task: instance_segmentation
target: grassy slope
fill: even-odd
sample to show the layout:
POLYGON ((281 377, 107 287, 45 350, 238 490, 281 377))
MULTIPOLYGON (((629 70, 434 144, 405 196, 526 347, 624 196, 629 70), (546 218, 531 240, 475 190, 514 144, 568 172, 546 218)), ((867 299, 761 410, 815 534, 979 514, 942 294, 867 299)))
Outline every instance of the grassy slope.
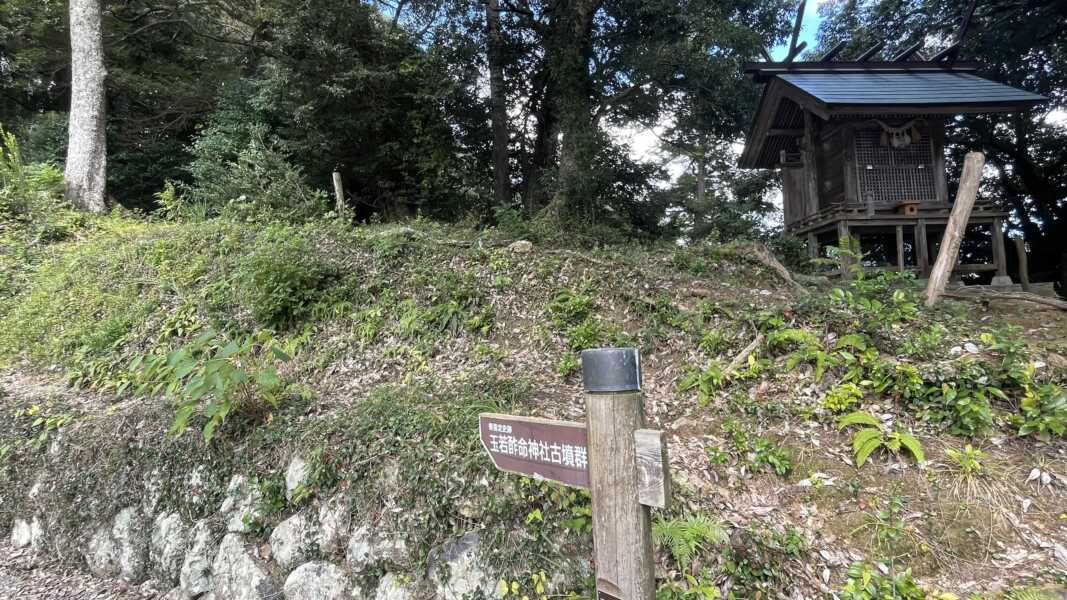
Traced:
MULTIPOLYGON (((965 592, 1063 578, 1055 553, 1067 540, 1065 443, 1015 439, 1016 426, 1007 422, 1022 391, 1008 389, 1009 401, 993 400, 995 424, 975 439, 953 436, 942 423, 920 421, 892 392, 866 392, 863 407, 915 431, 929 460, 922 470, 907 458, 880 453, 861 469, 852 467, 849 437, 837 432, 822 400, 849 369, 834 365, 816 382, 813 358, 792 364, 805 347, 841 362, 836 340, 861 330, 879 358, 917 366, 930 387, 955 380, 968 363, 1001 364, 1004 353, 978 337, 1011 321, 1023 324, 1033 357, 1044 361, 1038 380, 1061 378, 1066 322, 1060 314, 949 303, 936 311, 915 313, 876 284, 854 290, 857 296, 882 298, 883 309, 834 299, 827 289, 798 295, 762 269, 708 249, 685 251, 613 247, 594 252, 538 247, 529 253, 512 252, 496 235, 433 226, 357 228, 326 224, 268 227, 221 222, 169 224, 110 217, 80 225, 64 243, 34 246, 22 265, 6 265, 11 294, 0 302, 0 356, 8 369, 0 397, 8 424, 1 428, 0 525, 27 511, 25 493, 47 463, 49 476, 38 504, 78 505, 84 519, 115 512, 141 494, 130 485, 157 468, 165 480, 162 504, 195 519, 214 510, 231 472, 254 473, 273 504, 262 533, 295 509, 276 494, 286 461, 294 448, 314 457, 317 477, 304 503, 315 503, 341 487, 358 492, 360 516, 406 533, 417 572, 429 548, 458 533, 480 527, 491 537, 491 559, 500 574, 517 577, 543 569, 554 575, 575 571, 565 560, 590 555, 581 497, 492 472, 475 439, 476 413, 486 409, 581 420, 583 407, 574 349, 600 344, 634 344, 643 350, 647 414, 653 425, 669 431, 678 506, 666 518, 705 514, 732 525, 731 543, 707 545, 687 567, 748 598, 760 590, 838 590, 853 560, 882 561, 896 572, 910 566, 931 591, 965 592), (294 357, 277 365, 289 386, 278 407, 244 392, 214 441, 206 446, 192 428, 173 442, 164 435, 174 411, 160 398, 128 393, 131 358, 172 350, 210 327, 230 337, 264 329, 294 357), (946 452, 969 442, 984 448, 983 475, 965 478, 946 452), (759 333, 765 337, 752 360, 721 382, 715 364, 724 365, 759 333), (191 496, 184 476, 199 465, 211 465, 209 481, 191 496), (80 392, 45 384, 59 374, 84 388, 80 392), (52 457, 31 441, 62 439, 52 457), (1025 480, 1035 467, 1050 475, 1049 485, 1025 480), (687 387, 697 371, 704 386, 687 387)), ((663 552, 661 574, 677 580, 680 566, 663 552)))

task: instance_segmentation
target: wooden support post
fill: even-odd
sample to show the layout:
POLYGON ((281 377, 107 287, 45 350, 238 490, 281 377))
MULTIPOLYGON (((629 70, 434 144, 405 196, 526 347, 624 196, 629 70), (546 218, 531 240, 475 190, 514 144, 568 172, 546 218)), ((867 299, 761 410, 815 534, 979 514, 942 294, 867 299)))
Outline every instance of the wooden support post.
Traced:
POLYGON ((636 456, 635 434, 644 427, 639 360, 636 349, 590 349, 582 352, 583 376, 586 393, 590 483, 598 598, 605 600, 655 600, 654 570, 649 509, 639 502, 640 485, 636 456))
POLYGON ((916 224, 914 230, 914 236, 917 261, 921 277, 929 277, 929 249, 926 232, 926 225, 925 220, 919 219, 916 224))
POLYGON ((1030 285, 1028 267, 1028 260, 1025 240, 1021 237, 1015 237, 1013 240, 1015 247, 1018 260, 1018 266, 1020 282, 1023 291, 1030 292, 1030 285))
POLYGON ((1002 224, 1002 220, 998 217, 995 217, 991 226, 991 236, 994 259, 996 266, 996 274, 992 281, 992 285, 1001 286, 1012 285, 1013 282, 1007 272, 1006 254, 1002 224))
POLYGON ((903 272, 905 268, 904 245, 903 228, 902 224, 895 227, 896 233, 896 242, 897 264, 898 271, 903 272))
POLYGON ((813 232, 806 235, 807 245, 807 252, 809 259, 817 259, 819 255, 819 246, 817 238, 813 232))
MULTIPOLYGON (((926 292, 926 307, 933 307, 941 295, 957 261, 960 244, 965 233, 968 221, 976 199, 985 160, 984 154, 976 151, 966 154, 958 192, 943 235, 938 256, 929 279, 926 292)), ((994 237, 1001 235, 998 227, 994 237)), ((998 245, 994 241, 994 249, 998 245)), ((999 226, 999 220, 994 222, 999 226)))
POLYGON ((335 210, 339 216, 344 213, 346 207, 344 195, 342 178, 340 172, 334 171, 332 174, 332 178, 335 194, 335 210))
POLYGON ((837 226, 838 232, 838 246, 842 251, 840 258, 841 279, 849 279, 851 276, 851 266, 852 262, 851 258, 845 251, 851 250, 855 244, 850 237, 850 232, 847 221, 842 220, 838 222, 837 226))

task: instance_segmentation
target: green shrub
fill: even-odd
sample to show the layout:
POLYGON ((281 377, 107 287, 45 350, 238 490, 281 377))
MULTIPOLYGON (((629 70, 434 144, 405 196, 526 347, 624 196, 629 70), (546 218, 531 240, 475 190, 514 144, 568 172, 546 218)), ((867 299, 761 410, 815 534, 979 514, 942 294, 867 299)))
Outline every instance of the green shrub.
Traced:
POLYGON ((900 430, 889 432, 885 431, 880 420, 869 413, 862 411, 855 411, 838 419, 837 423, 839 430, 854 425, 864 426, 853 435, 852 443, 856 467, 862 467, 870 455, 881 447, 895 455, 907 450, 917 462, 923 462, 925 457, 921 444, 917 438, 905 431, 900 430))
POLYGON ((560 328, 579 324, 590 316, 595 306, 595 302, 592 296, 582 291, 563 290, 555 295, 546 307, 550 318, 555 325, 560 328))
POLYGON ((6 131, 0 125, 0 222, 17 217, 26 217, 37 208, 39 213, 57 207, 61 203, 63 183, 62 173, 54 166, 48 163, 28 164, 24 161, 19 143, 13 133, 6 131))
POLYGON ((568 328, 565 333, 569 347, 577 351, 597 347, 600 345, 604 337, 604 332, 603 328, 595 318, 588 318, 575 325, 568 328))
POLYGON ((269 139, 265 128, 254 126, 242 135, 225 139, 224 148, 217 147, 216 140, 209 134, 197 141, 193 148, 195 159, 191 168, 194 184, 186 190, 190 197, 183 205, 188 211, 197 205, 207 206, 201 213, 221 215, 242 220, 277 219, 301 222, 327 213, 328 199, 324 191, 310 188, 301 169, 291 163, 279 145, 269 139))
POLYGON ((825 408, 833 412, 843 412, 852 408, 861 403, 864 395, 863 390, 853 383, 843 383, 833 387, 826 395, 822 403, 825 408))
POLYGON ((953 433, 973 438, 993 426, 991 399, 1008 400, 1008 396, 994 384, 992 377, 981 364, 974 360, 965 360, 958 364, 955 371, 948 371, 934 374, 927 382, 926 393, 916 403, 920 408, 920 415, 923 419, 943 424, 953 433))
POLYGON ((841 600, 925 600, 927 596, 914 580, 909 569, 895 575, 882 575, 878 569, 867 563, 854 563, 848 570, 846 583, 840 594, 841 600))
POLYGON ((708 329, 703 333, 697 346, 706 353, 713 356, 718 355, 729 349, 732 339, 731 335, 719 329, 708 329))
POLYGON ((314 241, 305 233, 290 227, 271 225, 260 234, 246 256, 239 262, 237 278, 242 302, 259 324, 279 329, 283 329, 301 320, 309 314, 314 304, 323 297, 323 293, 338 276, 336 269, 325 260, 314 245, 314 241))
POLYGON ((1021 419, 1018 432, 1020 436, 1033 435, 1039 439, 1047 441, 1053 436, 1064 436, 1067 431, 1067 389, 1053 383, 1028 385, 1020 403, 1021 419))
POLYGON ((180 436, 188 427, 192 417, 197 414, 206 419, 202 432, 205 442, 210 442, 217 429, 231 413, 240 412, 246 414, 260 407, 277 408, 285 387, 274 366, 274 361, 288 361, 289 357, 268 333, 262 332, 254 336, 233 335, 207 330, 187 344, 169 352, 144 355, 134 358, 129 368, 138 394, 163 395, 173 402, 176 412, 170 431, 173 436, 180 436))

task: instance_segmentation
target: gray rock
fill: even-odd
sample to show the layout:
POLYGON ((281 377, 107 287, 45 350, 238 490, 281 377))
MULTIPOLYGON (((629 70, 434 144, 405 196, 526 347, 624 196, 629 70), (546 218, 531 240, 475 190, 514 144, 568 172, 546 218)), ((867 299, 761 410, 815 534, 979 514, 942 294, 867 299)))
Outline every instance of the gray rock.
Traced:
POLYGON ((201 464, 194 467, 185 477, 184 484, 187 498, 193 505, 200 506, 206 501, 208 494, 206 493, 208 486, 210 473, 206 465, 201 464))
POLYGON ((144 494, 142 500, 142 508, 146 515, 154 513, 162 496, 163 484, 163 478, 162 471, 157 467, 150 472, 145 474, 143 479, 144 489, 144 494))
POLYGON ((346 561, 355 571, 363 571, 382 562, 388 562, 399 565, 406 564, 408 555, 406 544, 403 538, 398 535, 385 532, 372 532, 368 526, 364 525, 354 529, 349 540, 346 553, 346 561))
POLYGON ((348 531, 351 524, 351 515, 349 503, 349 497, 339 492, 323 504, 319 510, 319 523, 321 531, 320 547, 324 552, 331 553, 339 550, 344 547, 344 538, 348 531))
POLYGON ((39 556, 44 552, 45 536, 45 531, 43 523, 39 516, 34 516, 30 524, 30 545, 31 551, 34 556, 39 556))
POLYGON ((32 544, 32 532, 31 523, 22 519, 15 519, 11 532, 11 545, 16 549, 26 548, 32 544))
POLYGON ((202 520, 195 523, 189 534, 189 546, 181 566, 179 578, 180 586, 186 595, 195 597, 212 589, 212 567, 216 551, 216 529, 210 521, 202 520))
POLYGON ((487 596, 492 595, 495 583, 485 570, 478 556, 481 544, 480 534, 470 532, 436 549, 429 558, 428 575, 435 589, 435 596, 444 600, 461 600, 466 596, 480 591, 487 596))
POLYGON ((340 600, 347 597, 351 584, 342 568, 326 562, 311 562, 302 565, 293 571, 286 580, 284 586, 284 592, 286 600, 340 600))
POLYGON ((533 246, 532 242, 525 240, 518 240, 512 243, 506 248, 513 253, 523 254, 531 252, 533 250, 533 246))
POLYGON ((303 513, 298 513, 282 522, 275 528, 270 537, 271 554, 274 559, 286 572, 301 562, 305 561, 311 552, 317 549, 321 538, 321 534, 317 523, 303 513))
POLYGON ((110 524, 102 524, 94 531, 88 543, 85 558, 90 571, 94 574, 101 577, 111 577, 119 573, 119 550, 118 545, 112 535, 112 528, 110 524))
POLYGON ((154 522, 150 542, 149 553, 150 569, 151 573, 167 584, 172 585, 177 584, 182 567, 183 560, 189 541, 189 528, 178 513, 171 513, 158 515, 154 522))
POLYGON ((414 597, 414 589, 401 581, 392 573, 388 573, 382 577, 376 590, 374 600, 412 600, 414 597))
POLYGON ((310 470, 306 461, 300 455, 294 455, 291 460, 288 466, 285 477, 286 489, 286 498, 291 501, 294 493, 298 487, 307 485, 309 480, 310 470))
POLYGON ((229 600, 264 600, 276 598, 279 592, 271 580, 266 568, 252 553, 247 550, 241 536, 230 532, 223 538, 212 567, 214 587, 212 591, 217 597, 229 600))
POLYGON ((119 512, 116 516, 112 528, 112 536, 118 547, 119 576, 128 582, 138 584, 145 579, 148 554, 148 542, 149 538, 147 525, 138 507, 129 507, 119 512))
POLYGON ((244 533, 248 531, 250 523, 258 519, 262 516, 260 505, 261 495, 259 489, 251 485, 246 477, 242 475, 235 475, 231 479, 227 488, 226 497, 220 508, 220 513, 226 523, 227 532, 244 533))
POLYGON ((189 596, 183 591, 181 587, 175 587, 162 597, 160 600, 190 600, 190 596, 189 596))

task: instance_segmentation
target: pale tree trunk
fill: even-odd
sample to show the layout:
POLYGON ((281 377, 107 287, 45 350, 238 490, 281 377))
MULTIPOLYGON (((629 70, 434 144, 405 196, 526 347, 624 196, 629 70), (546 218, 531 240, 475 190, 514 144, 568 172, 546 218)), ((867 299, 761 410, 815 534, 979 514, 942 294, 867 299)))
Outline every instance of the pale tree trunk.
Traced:
POLYGON ((69 138, 65 174, 67 200, 77 207, 92 212, 105 211, 106 163, 106 108, 105 85, 106 72, 104 62, 100 0, 70 0, 70 25, 72 78, 69 120, 69 138))
POLYGON ((706 209, 706 157, 703 148, 700 148, 700 157, 697 157, 696 172, 696 196, 697 206, 706 209))
POLYGON ((494 169, 494 203, 498 206, 505 206, 510 199, 510 179, 508 155, 509 134, 508 130, 504 76, 503 38, 500 24, 498 0, 488 0, 486 6, 486 17, 488 33, 487 61, 489 70, 491 121, 493 136, 492 154, 494 169))

